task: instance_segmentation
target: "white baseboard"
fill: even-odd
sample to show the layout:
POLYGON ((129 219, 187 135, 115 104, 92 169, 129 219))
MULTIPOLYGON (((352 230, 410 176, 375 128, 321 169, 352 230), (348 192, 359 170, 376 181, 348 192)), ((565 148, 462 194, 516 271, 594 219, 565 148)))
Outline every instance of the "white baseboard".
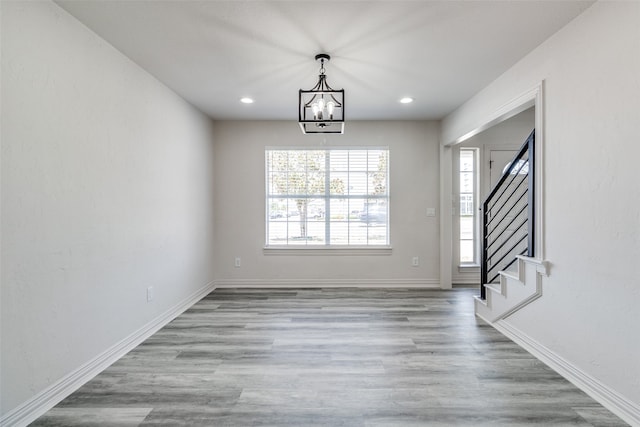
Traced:
POLYGON ((502 320, 489 324, 553 369, 558 373, 583 391, 623 420, 633 426, 640 426, 640 405, 634 403, 575 366, 557 354, 536 341, 504 320, 502 320))
POLYGON ((480 285, 480 281, 476 278, 472 277, 454 276, 452 279, 452 284, 455 285, 475 285, 479 287, 480 285))
POLYGON ((366 288, 440 288, 440 284, 438 279, 221 279, 214 282, 216 288, 314 288, 332 287, 337 288, 355 287, 366 288))
POLYGON ((75 370, 0 418, 0 426, 22 427, 27 425, 35 420, 94 377, 141 343, 163 327, 209 293, 215 288, 213 281, 184 299, 174 306, 142 327, 75 370))

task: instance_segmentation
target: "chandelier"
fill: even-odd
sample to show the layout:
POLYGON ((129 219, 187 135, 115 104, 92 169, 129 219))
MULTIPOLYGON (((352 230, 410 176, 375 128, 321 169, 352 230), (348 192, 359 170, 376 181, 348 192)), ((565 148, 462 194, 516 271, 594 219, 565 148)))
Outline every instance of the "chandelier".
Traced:
POLYGON ((333 89, 327 84, 325 73, 324 63, 330 60, 329 54, 319 54, 315 56, 316 61, 320 61, 320 72, 318 82, 311 90, 299 90, 299 124, 304 134, 319 133, 331 133, 344 134, 344 89, 338 90, 333 89))

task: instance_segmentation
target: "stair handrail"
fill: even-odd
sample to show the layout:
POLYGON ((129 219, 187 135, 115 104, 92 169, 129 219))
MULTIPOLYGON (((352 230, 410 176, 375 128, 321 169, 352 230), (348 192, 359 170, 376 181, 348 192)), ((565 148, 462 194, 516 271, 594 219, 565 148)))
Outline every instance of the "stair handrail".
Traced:
MULTIPOLYGON (((527 154, 529 155, 526 161, 528 167, 527 174, 527 194, 528 198, 527 209, 527 249, 518 255, 525 254, 530 257, 533 257, 535 252, 535 235, 534 231, 535 217, 535 184, 535 128, 527 138, 512 160, 509 166, 504 172, 490 193, 485 199, 481 206, 482 214, 482 237, 481 241, 482 245, 481 256, 481 299, 486 299, 486 290, 484 285, 488 283, 488 266, 489 256, 488 251, 489 247, 488 240, 489 231, 488 227, 489 223, 489 207, 494 198, 497 200, 503 195, 516 178, 526 163, 521 159, 527 154), (504 184, 511 175, 514 175, 508 184, 504 184), (517 169, 516 174, 512 173, 517 169)), ((515 189, 509 196, 509 198, 515 193, 515 189)), ((506 202, 499 208, 501 209, 505 206, 506 202)), ((500 235, 505 232, 506 228, 499 234, 500 235)), ((512 265, 512 261, 507 265, 512 265)))

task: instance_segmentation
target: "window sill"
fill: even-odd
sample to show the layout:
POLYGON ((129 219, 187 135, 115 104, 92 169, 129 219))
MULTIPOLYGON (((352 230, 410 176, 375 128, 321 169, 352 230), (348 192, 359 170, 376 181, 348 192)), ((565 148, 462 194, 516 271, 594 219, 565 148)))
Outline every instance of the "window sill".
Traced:
POLYGON ((480 270, 480 265, 476 264, 462 264, 458 266, 458 271, 462 273, 466 273, 479 272, 480 270))
POLYGON ((298 247, 280 246, 263 247, 263 255, 306 256, 369 256, 392 255, 392 246, 361 247, 356 247, 338 246, 332 247, 322 246, 314 247, 302 246, 298 247))

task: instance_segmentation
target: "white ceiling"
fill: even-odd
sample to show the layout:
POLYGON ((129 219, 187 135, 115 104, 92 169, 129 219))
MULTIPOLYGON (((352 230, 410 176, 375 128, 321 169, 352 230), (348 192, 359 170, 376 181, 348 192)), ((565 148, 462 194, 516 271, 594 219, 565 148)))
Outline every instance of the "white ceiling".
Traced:
POLYGON ((345 88, 345 119, 373 120, 394 119, 440 119, 468 99, 592 4, 592 0, 554 1, 271 1, 151 1, 147 0, 99 1, 57 0, 58 4, 162 82, 214 119, 297 119, 298 89, 311 89, 316 84, 319 65, 313 58, 317 53, 326 52, 333 58, 326 67, 327 82, 335 89, 345 88), (414 97, 416 102, 406 105, 397 103, 402 96, 414 97), (248 95, 256 100, 252 105, 241 104, 238 99, 248 95))

